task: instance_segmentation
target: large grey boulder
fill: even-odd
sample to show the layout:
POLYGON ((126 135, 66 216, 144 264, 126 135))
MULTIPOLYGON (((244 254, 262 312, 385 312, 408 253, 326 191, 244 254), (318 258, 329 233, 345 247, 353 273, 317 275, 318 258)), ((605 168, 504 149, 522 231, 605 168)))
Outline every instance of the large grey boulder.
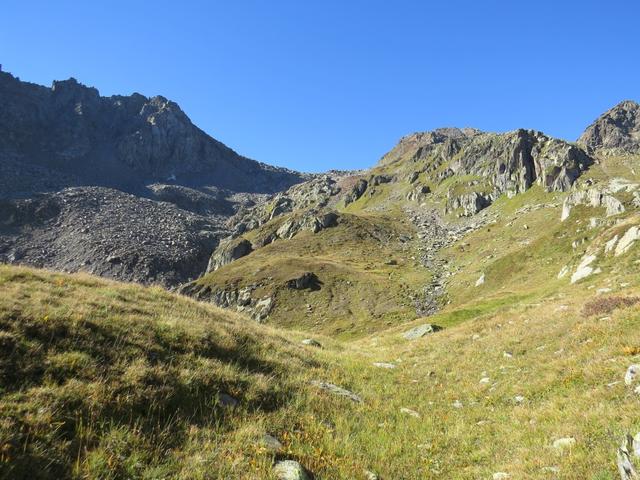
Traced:
POLYGON ((594 267, 593 264, 597 259, 596 255, 590 255, 586 254, 581 260, 580 264, 577 267, 571 278, 570 283, 574 283, 587 277, 595 273, 599 273, 599 269, 594 267))
POLYGON ((252 252, 253 248, 250 242, 243 238, 240 237, 236 238, 230 238, 222 241, 218 247, 211 256, 209 263, 207 267, 207 272, 211 272, 216 270, 223 266, 228 264, 235 260, 245 256, 252 252))
POLYGON ((403 333, 402 337, 408 340, 414 340, 422 337, 429 334, 436 332, 442 328, 432 324, 424 324, 413 328, 403 333))
POLYGON ((277 239, 290 239, 294 237, 299 233, 303 231, 310 231, 315 234, 324 229, 334 227, 338 224, 339 215, 335 212, 327 212, 319 214, 312 212, 308 212, 300 217, 293 216, 284 221, 276 231, 269 243, 277 239))
POLYGON ((458 209, 462 209, 462 216, 470 216, 474 215, 492 204, 494 195, 476 192, 472 192, 455 196, 449 190, 447 201, 445 208, 446 213, 452 212, 458 209))
POLYGON ((620 239, 617 243, 614 254, 615 256, 619 256, 627 252, 633 245, 636 241, 640 239, 640 228, 637 226, 631 226, 620 239))

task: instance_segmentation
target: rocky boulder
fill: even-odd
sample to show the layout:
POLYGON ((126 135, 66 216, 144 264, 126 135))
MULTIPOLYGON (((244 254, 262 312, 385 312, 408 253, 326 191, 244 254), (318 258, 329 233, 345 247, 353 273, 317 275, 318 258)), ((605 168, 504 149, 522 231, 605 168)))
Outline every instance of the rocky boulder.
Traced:
POLYGON ((243 238, 230 238, 221 242, 218 247, 211 256, 206 272, 211 272, 216 270, 223 266, 249 254, 253 251, 253 247, 249 241, 243 238))
POLYGON ((470 192, 472 193, 463 194, 456 196, 448 196, 445 208, 445 213, 450 213, 460 209, 462 210, 461 216, 469 216, 474 215, 490 205, 493 201, 493 197, 491 194, 487 194, 476 192, 470 192))
POLYGON ((300 232, 305 230, 313 233, 317 233, 326 228, 336 227, 339 217, 336 212, 328 212, 319 214, 312 212, 305 213, 302 217, 296 216, 292 216, 288 219, 276 230, 275 234, 268 243, 276 239, 289 239, 294 237, 300 232))
POLYGON ((606 212, 606 216, 611 216, 619 214, 625 211, 624 205, 612 195, 598 188, 589 188, 591 189, 575 191, 568 195, 564 201, 561 216, 561 221, 565 220, 569 217, 572 207, 579 205, 587 205, 594 208, 601 207, 605 208, 606 212))
POLYGON ((407 340, 414 340, 425 336, 426 335, 437 332, 437 331, 441 330, 441 327, 431 324, 424 324, 413 328, 407 331, 402 334, 403 338, 407 340))
POLYGON ((628 100, 620 103, 606 112, 597 119, 588 127, 578 140, 579 143, 591 149, 623 153, 640 153, 640 103, 628 100))
POLYGON ((306 471, 299 462, 292 460, 283 460, 277 462, 273 470, 274 476, 279 480, 310 480, 310 478, 306 471))
POLYGON ((285 282, 285 286, 290 289, 297 290, 302 290, 306 289, 315 290, 319 289, 321 283, 318 277, 314 273, 310 272, 305 272, 297 277, 291 279, 285 282))
POLYGON ((363 179, 359 179, 352 188, 350 192, 345 196, 345 205, 352 203, 359 199, 365 192, 368 186, 368 182, 363 179))
POLYGON ((409 192, 406 197, 408 201, 419 201, 423 199, 423 197, 431 192, 431 190, 428 186, 424 185, 420 185, 409 192))

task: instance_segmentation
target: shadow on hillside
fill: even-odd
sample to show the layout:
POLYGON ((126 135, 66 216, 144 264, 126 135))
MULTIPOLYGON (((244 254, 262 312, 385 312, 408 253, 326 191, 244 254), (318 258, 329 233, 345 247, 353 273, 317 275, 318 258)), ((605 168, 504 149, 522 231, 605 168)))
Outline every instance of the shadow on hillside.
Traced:
MULTIPOLYGON (((159 327, 148 322, 135 323, 86 321, 77 323, 59 319, 35 320, 14 311, 0 316, 0 408, 11 421, 0 425, 0 435, 12 453, 9 478, 68 478, 79 452, 97 447, 104 436, 115 429, 124 429, 144 438, 151 448, 173 449, 187 443, 191 427, 212 427, 220 434, 233 428, 227 418, 243 412, 272 412, 287 404, 296 393, 297 387, 290 380, 289 364, 294 365, 296 361, 289 352, 286 363, 267 359, 264 345, 250 335, 240 333, 221 339, 210 333, 196 335, 159 327), (257 381, 255 375, 280 378, 280 388, 272 389, 257 381), (35 423, 38 412, 51 412, 51 427, 43 429, 35 423), (238 401, 237 407, 220 405, 219 394, 229 395, 238 401), (81 438, 89 429, 91 438, 81 438), (44 473, 41 477, 31 475, 36 471, 44 473)), ((312 361, 298 357, 299 361, 312 366, 312 361)))

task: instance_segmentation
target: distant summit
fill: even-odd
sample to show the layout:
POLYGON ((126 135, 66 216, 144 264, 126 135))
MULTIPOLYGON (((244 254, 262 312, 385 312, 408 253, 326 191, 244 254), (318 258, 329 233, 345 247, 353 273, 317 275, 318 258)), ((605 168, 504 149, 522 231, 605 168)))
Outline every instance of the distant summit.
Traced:
MULTIPOLYGON (((237 192, 274 193, 301 181, 304 176, 289 170, 266 165, 239 155, 195 126, 177 104, 161 96, 147 97, 140 95, 101 97, 97 89, 85 86, 73 78, 54 82, 51 88, 20 81, 8 73, 0 72, 0 155, 0 163, 10 164, 22 188, 28 187, 25 177, 34 171, 48 171, 48 177, 57 179, 57 186, 94 185, 118 188, 134 194, 151 183, 165 182, 187 186, 204 186, 222 188, 237 192)), ((41 187, 42 175, 33 175, 37 187, 41 187)), ((10 193, 4 188, 3 197, 10 193)))
POLYGON ((600 149, 617 151, 627 153, 640 153, 640 104, 634 101, 627 100, 620 103, 603 114, 588 127, 578 140, 578 142, 586 146, 595 150, 600 149))

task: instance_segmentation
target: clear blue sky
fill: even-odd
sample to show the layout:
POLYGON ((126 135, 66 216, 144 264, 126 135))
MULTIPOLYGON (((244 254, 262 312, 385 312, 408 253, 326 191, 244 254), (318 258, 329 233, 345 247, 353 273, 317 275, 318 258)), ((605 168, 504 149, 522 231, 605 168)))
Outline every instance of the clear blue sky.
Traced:
POLYGON ((45 84, 72 76, 106 95, 138 92, 149 95, 161 94, 178 102, 196 125, 244 155, 269 163, 306 171, 369 167, 404 134, 446 126, 471 126, 492 132, 532 127, 563 138, 575 139, 589 122, 617 102, 626 98, 640 100, 640 2, 636 0, 539 0, 534 2, 477 0, 418 1, 400 0, 350 0, 100 1, 52 1, 4 0, 0 11, 0 64, 24 80, 45 84))

